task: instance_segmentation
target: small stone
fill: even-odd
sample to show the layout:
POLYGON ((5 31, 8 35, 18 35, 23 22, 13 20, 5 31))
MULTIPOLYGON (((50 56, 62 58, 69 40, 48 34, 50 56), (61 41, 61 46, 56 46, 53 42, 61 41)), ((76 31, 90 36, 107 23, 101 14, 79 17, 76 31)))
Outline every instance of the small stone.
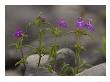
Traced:
POLYGON ((27 61, 25 73, 24 75, 27 76, 52 76, 56 74, 53 73, 51 73, 48 71, 49 70, 43 67, 48 61, 49 56, 47 55, 45 55, 41 58, 40 65, 41 66, 37 67, 39 59, 39 55, 37 54, 36 54, 29 56, 27 59, 27 61))
POLYGON ((106 63, 102 63, 102 64, 97 65, 93 67, 83 71, 83 72, 80 73, 75 76, 105 76, 106 74, 106 63))
MULTIPOLYGON (((35 55, 32 55, 28 57, 26 63, 27 61, 26 66, 33 67, 33 68, 37 67, 39 60, 39 55, 37 54, 33 54, 35 55)), ((49 56, 50 55, 44 55, 41 59, 40 64, 41 66, 47 63, 49 56)))
POLYGON ((71 49, 65 48, 60 49, 57 53, 57 55, 55 65, 55 71, 57 72, 61 72, 62 66, 61 65, 64 61, 65 64, 69 64, 69 65, 74 67, 75 65, 75 56, 74 58, 75 54, 71 49))

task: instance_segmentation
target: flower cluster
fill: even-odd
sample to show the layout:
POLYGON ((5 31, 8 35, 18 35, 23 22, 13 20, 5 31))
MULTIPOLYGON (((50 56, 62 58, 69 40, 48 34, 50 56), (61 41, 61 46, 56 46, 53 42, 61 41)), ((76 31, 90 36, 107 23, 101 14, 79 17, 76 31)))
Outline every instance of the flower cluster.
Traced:
POLYGON ((94 31, 95 29, 92 23, 92 19, 91 19, 87 21, 83 21, 85 20, 81 17, 79 17, 78 19, 77 17, 76 23, 76 27, 79 28, 85 28, 91 31, 94 31))
MULTIPOLYGON (((91 31, 94 31, 95 29, 92 23, 92 19, 90 19, 86 21, 81 17, 80 17, 76 19, 75 24, 77 28, 81 29, 85 28, 91 31)), ((68 22, 65 20, 64 19, 62 16, 58 21, 58 26, 63 28, 67 28, 68 26, 68 22)))

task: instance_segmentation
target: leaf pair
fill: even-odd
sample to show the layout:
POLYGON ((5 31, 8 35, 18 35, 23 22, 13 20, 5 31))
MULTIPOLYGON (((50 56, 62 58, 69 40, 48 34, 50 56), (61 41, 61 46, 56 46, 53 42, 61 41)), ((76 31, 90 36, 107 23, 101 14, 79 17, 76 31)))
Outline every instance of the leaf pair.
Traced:
POLYGON ((62 35, 62 31, 58 28, 56 27, 52 27, 54 28, 50 28, 50 32, 56 37, 58 37, 62 35))
POLYGON ((77 42, 74 46, 76 52, 77 51, 86 50, 84 46, 80 43, 77 42))

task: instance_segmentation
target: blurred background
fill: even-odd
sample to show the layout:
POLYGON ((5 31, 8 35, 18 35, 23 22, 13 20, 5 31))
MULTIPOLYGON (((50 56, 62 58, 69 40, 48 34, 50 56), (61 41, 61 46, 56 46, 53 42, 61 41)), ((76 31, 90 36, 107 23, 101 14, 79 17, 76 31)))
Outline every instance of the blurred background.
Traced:
MULTIPOLYGON (((5 8, 5 65, 6 75, 21 75, 21 73, 19 71, 20 68, 19 67, 15 67, 15 63, 19 60, 21 56, 19 55, 20 53, 15 51, 17 50, 12 47, 7 46, 15 41, 15 39, 14 35, 16 28, 20 27, 24 29, 25 29, 24 27, 29 23, 33 21, 39 13, 40 12, 41 12, 48 17, 48 21, 55 24, 59 17, 64 17, 65 20, 70 21, 75 19, 82 15, 86 18, 92 18, 96 30, 90 34, 95 38, 95 40, 91 40, 91 39, 86 37, 82 39, 82 43, 85 45, 87 50, 83 52, 82 52, 81 56, 90 64, 95 65, 105 62, 106 62, 106 54, 105 49, 106 43, 105 45, 106 29, 106 6, 102 5, 60 5, 38 5, 18 5, 6 5, 5 8)), ((70 45, 74 44, 75 38, 72 34, 70 34, 63 37, 57 38, 56 43, 58 43, 59 44, 61 48, 69 48, 73 50, 72 46, 70 45), (66 45, 64 39, 65 37, 68 39, 66 45)), ((38 45, 37 38, 37 30, 36 32, 35 28, 29 28, 28 32, 29 36, 29 38, 27 42, 24 44, 30 44, 34 46, 36 46, 38 45)), ((45 41, 47 46, 49 46, 50 42, 54 41, 54 39, 51 34, 47 33, 45 37, 45 41)), ((74 22, 73 20, 73 25, 67 29, 63 30, 65 31, 68 31, 74 28, 74 22)), ((27 48, 24 48, 24 53, 27 53, 31 50, 27 48)))

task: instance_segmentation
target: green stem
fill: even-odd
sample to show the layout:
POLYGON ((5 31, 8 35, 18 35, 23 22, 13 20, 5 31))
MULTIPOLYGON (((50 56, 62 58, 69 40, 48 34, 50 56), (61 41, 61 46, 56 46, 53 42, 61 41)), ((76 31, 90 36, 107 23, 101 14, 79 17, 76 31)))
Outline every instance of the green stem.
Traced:
POLYGON ((77 57, 75 53, 75 63, 74 74, 77 74, 76 70, 77 68, 76 69, 77 63, 77 57))
POLYGON ((42 57, 43 56, 39 55, 38 67, 39 69, 41 59, 42 57))
POLYGON ((39 29, 39 58, 38 65, 37 65, 39 69, 41 59, 42 57, 42 45, 43 41, 42 43, 43 37, 42 31, 43 30, 39 29))
POLYGON ((68 47, 67 37, 65 35, 64 39, 65 37, 65 47, 68 47))
POLYGON ((79 74, 80 65, 81 61, 79 60, 81 60, 80 55, 80 51, 81 51, 79 47, 80 42, 79 38, 81 38, 77 36, 76 38, 77 42, 76 44, 78 44, 78 46, 76 50, 75 59, 75 66, 76 66, 74 71, 76 75, 78 72, 79 74))
POLYGON ((42 45, 42 38, 43 38, 42 34, 43 36, 42 31, 40 28, 39 32, 40 30, 39 37, 39 45, 40 49, 42 45))
POLYGON ((79 66, 78 59, 78 52, 76 50, 75 59, 75 66, 74 73, 77 74, 78 72, 78 64, 79 66))
POLYGON ((80 51, 78 51, 77 54, 77 73, 79 73, 80 61, 80 51))
MULTIPOLYGON (((21 47, 20 49, 22 58, 24 58, 23 51, 21 47)), ((24 62, 26 61, 24 59, 23 63, 25 70, 26 68, 26 66, 24 62)))
MULTIPOLYGON (((55 43, 57 38, 55 37, 55 43)), ((55 48, 55 54, 57 52, 55 48)), ((55 61, 56 61, 56 55, 55 55, 55 61)), ((55 45, 57 45, 55 44, 55 45)), ((56 48, 56 47, 55 47, 56 48)))

